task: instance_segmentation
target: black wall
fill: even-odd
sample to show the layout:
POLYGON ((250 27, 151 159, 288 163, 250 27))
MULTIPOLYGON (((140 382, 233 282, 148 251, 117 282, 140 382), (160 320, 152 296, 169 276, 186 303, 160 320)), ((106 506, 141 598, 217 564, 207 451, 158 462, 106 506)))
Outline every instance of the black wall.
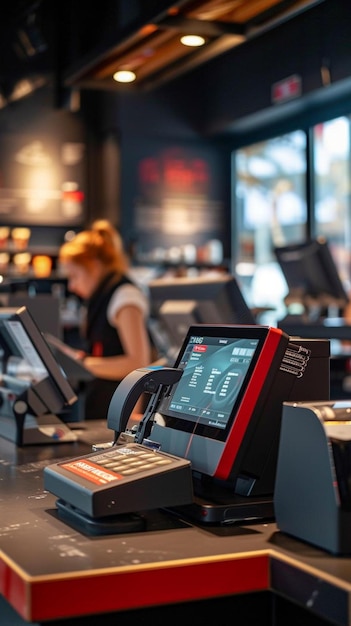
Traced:
MULTIPOLYGON (((69 98, 58 102, 55 82, 31 96, 0 110, 0 141, 3 134, 31 131, 76 137, 83 137, 87 151, 85 178, 86 193, 84 222, 105 215, 117 224, 126 238, 138 237, 135 226, 135 207, 138 190, 137 171, 141 156, 154 154, 157 158, 163 150, 174 147, 206 156, 216 179, 208 197, 221 204, 224 215, 217 234, 222 237, 226 255, 230 255, 230 154, 236 147, 337 116, 351 113, 351 3, 347 0, 325 0, 284 24, 256 35, 243 44, 201 67, 151 92, 127 92, 81 91, 81 108, 75 113, 69 111, 69 98), (271 85, 293 74, 301 76, 302 96, 277 106, 272 103, 271 85)), ((163 237, 162 232, 155 232, 155 237, 163 237)))
MULTIPOLYGON (((316 6, 274 29, 264 32, 169 85, 166 91, 168 102, 177 102, 177 111, 184 114, 192 128, 201 134, 213 137, 217 135, 231 136, 233 141, 240 142, 251 133, 256 137, 259 132, 285 126, 300 126, 318 118, 331 118, 338 111, 348 112, 351 93, 351 48, 350 41, 351 19, 351 3, 347 0, 325 0, 316 6), (301 97, 284 104, 273 105, 271 90, 273 84, 295 74, 301 76, 302 86, 301 97), (322 78, 322 67, 329 73, 330 83, 325 85, 322 78)), ((165 91, 159 91, 162 98, 165 91)))

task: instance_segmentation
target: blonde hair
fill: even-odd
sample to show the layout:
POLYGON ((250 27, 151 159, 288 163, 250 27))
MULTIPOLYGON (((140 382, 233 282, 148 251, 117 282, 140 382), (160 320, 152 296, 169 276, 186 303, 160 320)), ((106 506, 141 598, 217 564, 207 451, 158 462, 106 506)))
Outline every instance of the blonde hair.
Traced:
POLYGON ((70 261, 87 268, 93 261, 98 260, 104 265, 107 270, 113 270, 120 274, 125 273, 128 267, 128 262, 124 249, 122 240, 117 230, 106 220, 98 220, 92 223, 91 229, 79 232, 73 239, 63 244, 60 249, 59 254, 59 262, 65 262, 70 261))

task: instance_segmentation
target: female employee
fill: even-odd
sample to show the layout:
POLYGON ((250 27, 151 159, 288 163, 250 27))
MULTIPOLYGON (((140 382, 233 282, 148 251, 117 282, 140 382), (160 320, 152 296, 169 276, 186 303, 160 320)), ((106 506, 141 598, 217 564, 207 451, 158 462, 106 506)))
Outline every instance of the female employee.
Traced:
POLYGON ((85 401, 85 419, 106 418, 111 398, 119 382, 134 369, 149 365, 151 358, 151 351, 147 326, 148 302, 142 290, 134 284, 128 276, 128 265, 121 240, 117 231, 106 220, 99 220, 92 225, 91 229, 80 232, 70 241, 60 246, 59 261, 68 280, 68 289, 86 302, 86 317, 84 328, 87 352, 81 355, 87 368, 96 378, 87 385, 85 401))

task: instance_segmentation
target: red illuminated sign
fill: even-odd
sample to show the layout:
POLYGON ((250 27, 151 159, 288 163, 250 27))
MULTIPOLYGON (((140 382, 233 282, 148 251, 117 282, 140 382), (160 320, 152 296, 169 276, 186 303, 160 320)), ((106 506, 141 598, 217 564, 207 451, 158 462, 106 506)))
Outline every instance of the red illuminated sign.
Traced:
POLYGON ((273 103, 279 103, 301 96, 301 77, 298 75, 292 75, 278 82, 273 84, 272 89, 272 99, 273 103))
POLYGON ((158 186, 169 191, 173 190, 179 192, 205 192, 209 183, 210 177, 209 167, 204 159, 197 157, 190 157, 178 151, 165 154, 160 157, 148 157, 142 160, 139 165, 139 181, 144 186, 158 186))

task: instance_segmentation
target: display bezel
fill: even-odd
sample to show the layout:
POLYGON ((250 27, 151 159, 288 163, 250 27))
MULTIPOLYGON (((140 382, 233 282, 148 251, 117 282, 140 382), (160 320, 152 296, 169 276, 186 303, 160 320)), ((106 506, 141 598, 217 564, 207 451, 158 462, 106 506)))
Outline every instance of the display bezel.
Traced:
POLYGON ((43 336, 26 307, 14 308, 0 308, 0 342, 2 346, 14 355, 22 356, 29 364, 25 349, 6 327, 10 323, 18 323, 20 328, 29 344, 38 361, 42 364, 41 374, 39 377, 35 375, 35 368, 33 371, 33 375, 32 379, 28 381, 29 386, 36 389, 42 401, 50 411, 55 411, 66 406, 72 405, 78 399, 64 373, 58 364, 43 336))
MULTIPOLYGON (((222 480, 232 480, 240 473, 241 461, 249 453, 260 458, 265 455, 265 450, 271 447, 271 436, 275 437, 276 423, 276 411, 273 416, 263 415, 267 400, 276 379, 284 354, 289 342, 289 337, 280 329, 266 326, 240 325, 200 325, 190 327, 175 365, 181 367, 182 357, 190 335, 202 334, 207 336, 258 339, 257 353, 243 385, 240 400, 231 407, 231 417, 225 432, 214 431, 209 438, 204 432, 200 434, 182 430, 184 423, 178 419, 167 419, 166 414, 162 414, 162 401, 155 412, 150 438, 159 445, 162 450, 190 460, 194 472, 222 480), (255 437, 256 428, 262 419, 266 422, 268 438, 258 441, 255 437)), ((171 387, 164 395, 164 399, 175 394, 171 387)), ((272 401, 274 408, 274 397, 272 401)))

